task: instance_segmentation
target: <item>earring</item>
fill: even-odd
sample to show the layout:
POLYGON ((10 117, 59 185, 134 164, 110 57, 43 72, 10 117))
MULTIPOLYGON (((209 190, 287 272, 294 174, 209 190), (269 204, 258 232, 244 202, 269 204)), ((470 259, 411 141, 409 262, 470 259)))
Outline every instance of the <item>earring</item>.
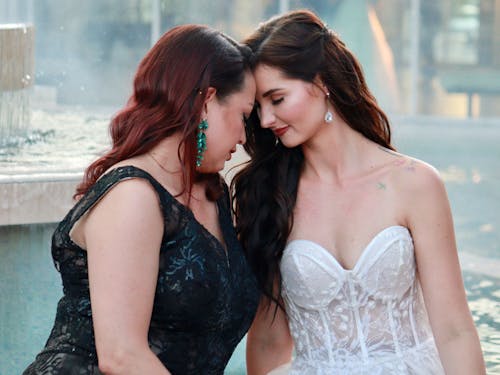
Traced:
POLYGON ((328 106, 328 105, 330 94, 328 91, 326 95, 327 107, 327 111, 325 114, 324 119, 326 123, 331 123, 333 120, 333 115, 328 106))
POLYGON ((196 137, 197 152, 196 161, 196 166, 199 167, 201 166, 203 158, 203 155, 207 148, 205 131, 208 127, 208 123, 206 119, 204 119, 199 123, 198 127, 198 131, 196 137))
POLYGON ((328 109, 326 113, 324 118, 325 122, 330 123, 333 121, 333 115, 329 109, 328 109))

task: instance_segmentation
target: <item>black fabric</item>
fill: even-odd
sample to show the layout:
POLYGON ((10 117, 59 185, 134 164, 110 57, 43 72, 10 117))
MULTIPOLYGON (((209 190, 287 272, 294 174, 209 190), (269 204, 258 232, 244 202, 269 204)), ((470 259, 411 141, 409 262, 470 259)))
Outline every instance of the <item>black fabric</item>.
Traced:
POLYGON ((149 346, 170 372, 175 375, 196 374, 222 374, 224 369, 236 346, 248 330, 255 313, 259 296, 255 279, 248 266, 233 227, 227 185, 224 194, 217 203, 220 224, 227 250, 222 245, 212 234, 197 221, 191 211, 179 202, 148 173, 132 166, 118 168, 103 176, 72 209, 55 230, 52 240, 52 254, 54 263, 62 278, 64 296, 59 301, 54 326, 44 349, 23 374, 99 374, 92 321, 86 252, 71 240, 69 234, 73 224, 117 183, 130 178, 143 178, 150 182, 158 194, 164 218, 164 231, 159 258, 159 272, 149 332, 149 346))

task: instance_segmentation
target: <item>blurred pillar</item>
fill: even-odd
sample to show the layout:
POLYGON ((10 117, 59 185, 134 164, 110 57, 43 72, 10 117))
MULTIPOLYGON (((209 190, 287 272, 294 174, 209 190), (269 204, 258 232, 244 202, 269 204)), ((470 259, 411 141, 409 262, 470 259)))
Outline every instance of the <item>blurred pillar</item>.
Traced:
POLYGON ((152 0, 151 19, 151 46, 153 46, 160 37, 161 29, 161 13, 160 0, 152 0))
POLYGON ((493 64, 494 52, 493 46, 495 37, 494 33, 495 25, 495 0, 480 0, 479 19, 479 30, 478 51, 479 65, 484 66, 490 66, 493 64))
POLYGON ((410 99, 409 114, 413 116, 417 115, 419 94, 420 58, 420 0, 411 0, 411 32, 410 41, 411 45, 410 52, 410 75, 411 79, 410 88, 410 99))
POLYGON ((495 16, 494 17, 493 40, 493 45, 492 47, 494 55, 493 58, 493 64, 498 67, 500 67, 500 0, 495 0, 494 11, 495 16))
POLYGON ((30 121, 29 102, 29 92, 28 88, 33 85, 34 79, 34 29, 32 25, 18 24, 0 24, 0 140, 3 140, 19 131, 28 127, 30 121))
POLYGON ((289 4, 289 0, 280 0, 279 3, 279 13, 281 14, 289 11, 290 7, 289 4))
POLYGON ((34 67, 34 29, 32 25, 18 24, 8 24, 4 25, 0 25, 0 92, 19 90, 27 87, 33 85, 34 67))
POLYGON ((418 36, 418 60, 414 62, 415 75, 416 80, 414 89, 417 89, 418 101, 416 108, 416 113, 427 115, 439 113, 441 109, 438 103, 438 89, 437 85, 438 65, 436 58, 436 51, 435 44, 436 38, 442 30, 443 26, 442 2, 438 2, 434 0, 420 0, 418 8, 420 17, 419 21, 418 36))
POLYGON ((373 7, 370 0, 342 0, 338 5, 331 19, 325 19, 326 23, 336 32, 358 59, 362 65, 368 85, 383 110, 392 113, 397 113, 400 109, 400 96, 393 58, 393 53, 386 39, 383 28, 373 7))
MULTIPOLYGON (((479 19, 480 23, 479 32, 478 50, 479 58, 479 65, 482 69, 489 70, 494 72, 500 70, 500 0, 482 0, 480 3, 480 10, 479 19)), ((479 93, 479 114, 484 117, 495 116, 500 116, 500 82, 497 82, 497 93, 479 93)))

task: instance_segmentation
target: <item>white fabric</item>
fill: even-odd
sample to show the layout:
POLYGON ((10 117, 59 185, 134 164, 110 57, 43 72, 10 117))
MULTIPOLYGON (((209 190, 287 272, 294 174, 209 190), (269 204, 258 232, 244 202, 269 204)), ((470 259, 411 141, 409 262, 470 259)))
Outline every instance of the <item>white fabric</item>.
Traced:
POLYGON ((318 244, 308 240, 293 240, 286 246, 280 265, 283 282, 283 294, 291 332, 295 345, 295 356, 289 374, 314 375, 329 374, 369 375, 380 374, 420 374, 424 375, 444 374, 433 338, 416 273, 413 240, 407 228, 400 226, 391 226, 378 233, 366 247, 352 270, 345 270, 330 252, 318 244))

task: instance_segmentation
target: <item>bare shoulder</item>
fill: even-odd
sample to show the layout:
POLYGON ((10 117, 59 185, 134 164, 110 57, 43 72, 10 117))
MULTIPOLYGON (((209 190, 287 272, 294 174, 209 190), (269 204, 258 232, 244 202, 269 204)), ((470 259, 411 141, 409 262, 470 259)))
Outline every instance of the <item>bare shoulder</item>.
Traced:
POLYGON ((433 166, 428 163, 410 156, 380 147, 389 154, 388 163, 390 166, 390 172, 392 181, 400 192, 412 194, 426 193, 430 195, 433 191, 438 194, 444 190, 444 184, 438 170, 433 166))
POLYGON ((108 191, 92 209, 89 214, 98 211, 104 211, 113 216, 118 215, 123 217, 123 215, 134 217, 140 220, 147 216, 154 211, 160 211, 159 199, 156 191, 149 181, 142 178, 130 178, 119 182, 108 191))
POLYGON ((449 202, 443 181, 437 169, 428 163, 418 159, 399 153, 393 152, 389 150, 389 155, 393 158, 388 158, 389 172, 388 174, 390 182, 394 188, 394 202, 397 202, 398 211, 398 215, 408 228, 414 229, 418 223, 431 222, 431 218, 438 220, 450 216, 449 202))
POLYGON ((79 229, 75 234, 78 238, 81 245, 89 252, 102 247, 115 248, 118 243, 122 254, 125 248, 136 249, 149 243, 159 243, 162 232, 162 220, 161 209, 156 191, 147 180, 136 178, 131 178, 118 183, 109 190, 87 213, 79 225, 79 229), (133 245, 141 244, 139 247, 133 245))

